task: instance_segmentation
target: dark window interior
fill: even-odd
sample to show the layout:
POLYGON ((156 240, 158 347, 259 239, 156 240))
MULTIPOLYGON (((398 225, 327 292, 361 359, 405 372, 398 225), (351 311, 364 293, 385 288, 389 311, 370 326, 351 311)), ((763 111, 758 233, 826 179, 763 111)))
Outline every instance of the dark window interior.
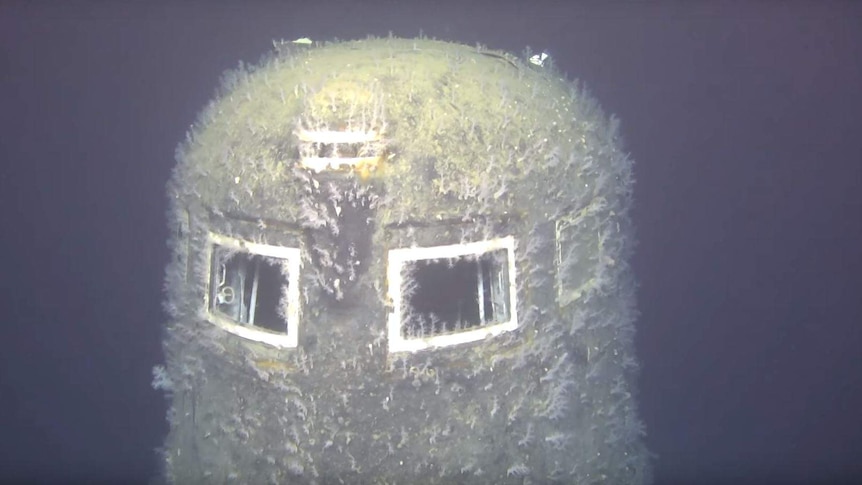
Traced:
POLYGON ((316 157, 327 158, 354 158, 360 156, 363 147, 363 143, 313 143, 314 153, 316 157))
POLYGON ((232 251, 218 246, 213 251, 211 308, 239 324, 259 327, 276 332, 287 334, 287 323, 283 320, 278 311, 281 298, 282 287, 288 284, 281 272, 279 259, 265 257, 245 252, 232 251))
POLYGON ((405 264, 405 281, 409 281, 414 290, 405 292, 405 311, 408 316, 404 321, 402 332, 405 337, 425 337, 471 329, 489 324, 504 322, 509 319, 509 310, 507 250, 503 249, 482 254, 432 260, 417 260, 405 264))

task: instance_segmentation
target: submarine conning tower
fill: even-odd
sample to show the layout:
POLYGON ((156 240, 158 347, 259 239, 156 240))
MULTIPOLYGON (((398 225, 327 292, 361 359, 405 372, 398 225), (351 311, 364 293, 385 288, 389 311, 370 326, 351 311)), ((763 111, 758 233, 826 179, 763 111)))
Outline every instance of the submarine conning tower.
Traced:
POLYGON ((616 119, 606 116, 588 93, 549 65, 487 48, 425 39, 374 38, 332 43, 274 42, 274 50, 253 68, 243 65, 225 74, 215 99, 204 109, 177 152, 177 165, 168 186, 171 260, 166 275, 165 365, 154 368, 154 385, 168 395, 170 431, 161 453, 168 481, 182 483, 648 483, 652 475, 636 405, 634 344, 635 284, 629 263, 634 238, 629 213, 632 197, 632 161, 622 149, 616 119))

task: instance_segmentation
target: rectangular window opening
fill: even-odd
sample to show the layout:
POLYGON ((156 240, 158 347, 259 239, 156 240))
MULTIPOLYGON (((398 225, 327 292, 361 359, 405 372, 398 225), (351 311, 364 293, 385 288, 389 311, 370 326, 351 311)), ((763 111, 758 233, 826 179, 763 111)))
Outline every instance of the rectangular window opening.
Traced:
POLYGON ((249 243, 211 234, 210 278, 208 296, 208 314, 213 322, 226 330, 244 337, 282 347, 296 347, 297 338, 299 293, 298 289, 299 249, 249 243))
POLYGON ((278 260, 244 252, 233 252, 226 248, 217 248, 213 253, 214 280, 211 286, 213 293, 210 298, 214 309, 239 324, 256 326, 287 334, 287 323, 279 315, 279 302, 281 295, 281 286, 289 284, 281 274, 278 260))
POLYGON ((451 258, 412 261, 404 265, 402 286, 405 280, 415 287, 410 295, 405 295, 405 306, 401 313, 409 313, 409 319, 402 315, 402 336, 409 338, 440 335, 507 321, 509 317, 508 306, 508 276, 507 253, 505 249, 500 249, 479 255, 470 254, 451 258))
POLYGON ((395 306, 388 322, 390 351, 413 351, 425 348, 453 345, 478 340, 516 328, 514 270, 514 238, 509 237, 474 243, 424 248, 405 248, 390 251, 388 277, 390 298, 395 306))

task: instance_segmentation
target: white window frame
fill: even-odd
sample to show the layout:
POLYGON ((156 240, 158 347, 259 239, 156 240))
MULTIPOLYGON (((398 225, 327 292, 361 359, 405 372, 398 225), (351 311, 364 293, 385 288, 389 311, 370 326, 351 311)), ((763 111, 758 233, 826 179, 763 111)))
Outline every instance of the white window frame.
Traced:
POLYGON ((299 248, 275 246, 250 242, 209 232, 207 248, 207 262, 208 266, 204 310, 206 320, 228 332, 247 339, 271 345, 280 348, 295 348, 298 344, 298 335, 300 312, 300 300, 299 277, 301 261, 299 248), (247 253, 284 260, 288 265, 288 309, 285 313, 288 317, 286 334, 280 334, 258 329, 253 326, 246 326, 235 323, 232 319, 213 311, 210 299, 212 280, 212 261, 214 250, 216 246, 224 247, 247 253))
POLYGON ((447 347, 472 342, 499 335, 516 329, 518 325, 517 310, 515 259, 514 255, 515 239, 511 236, 501 238, 471 243, 441 246, 391 249, 388 254, 387 280, 389 301, 393 304, 387 323, 389 352, 413 352, 436 347, 447 347), (448 334, 423 337, 406 338, 401 334, 403 301, 401 296, 402 282, 402 269, 406 263, 422 260, 451 258, 482 254, 499 249, 507 250, 509 310, 510 317, 508 321, 448 334))

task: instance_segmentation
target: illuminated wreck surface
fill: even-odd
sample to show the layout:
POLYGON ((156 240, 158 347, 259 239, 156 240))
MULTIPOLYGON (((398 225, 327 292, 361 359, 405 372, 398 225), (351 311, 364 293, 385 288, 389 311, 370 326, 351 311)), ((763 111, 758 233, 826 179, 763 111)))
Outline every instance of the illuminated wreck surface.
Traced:
POLYGON ((616 120, 605 115, 589 94, 548 65, 535 66, 521 57, 483 48, 423 39, 386 39, 309 45, 279 42, 258 67, 231 70, 178 151, 178 163, 169 185, 172 260, 167 269, 166 365, 154 368, 154 384, 168 395, 171 431, 162 450, 167 480, 177 483, 649 483, 652 474, 634 394, 637 365, 634 354, 635 284, 628 262, 634 241, 631 221, 632 161, 622 149, 616 120))

